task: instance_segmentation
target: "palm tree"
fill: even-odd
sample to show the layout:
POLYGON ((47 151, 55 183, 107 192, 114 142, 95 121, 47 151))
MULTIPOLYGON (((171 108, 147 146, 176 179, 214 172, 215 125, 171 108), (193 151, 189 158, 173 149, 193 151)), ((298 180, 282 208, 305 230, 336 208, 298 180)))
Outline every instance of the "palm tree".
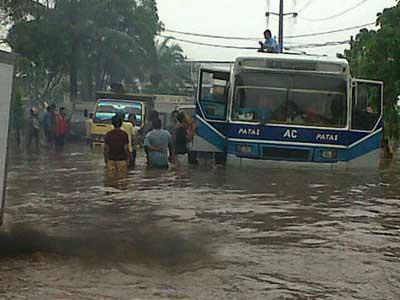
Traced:
POLYGON ((177 92, 179 88, 183 87, 188 77, 186 74, 183 63, 185 59, 184 53, 180 45, 174 43, 170 43, 171 38, 167 38, 162 41, 157 41, 155 46, 156 56, 153 73, 151 77, 151 81, 154 87, 155 87, 162 92, 173 93, 177 92))

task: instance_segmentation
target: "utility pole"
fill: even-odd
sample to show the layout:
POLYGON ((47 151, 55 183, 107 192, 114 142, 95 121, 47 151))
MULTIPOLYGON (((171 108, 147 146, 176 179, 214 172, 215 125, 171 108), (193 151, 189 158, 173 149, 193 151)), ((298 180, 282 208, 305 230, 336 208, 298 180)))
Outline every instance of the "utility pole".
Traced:
POLYGON ((283 52, 283 28, 284 22, 283 24, 284 12, 284 0, 280 0, 279 18, 279 38, 278 36, 279 44, 281 52, 283 52))
MULTIPOLYGON (((270 9, 270 0, 266 0, 266 11, 269 11, 270 9)), ((266 28, 269 28, 269 15, 266 14, 266 28)))
POLYGON ((297 12, 284 13, 284 0, 280 0, 279 11, 279 13, 271 12, 267 11, 266 13, 266 17, 269 17, 271 14, 279 17, 279 23, 278 38, 280 47, 280 51, 283 52, 284 48, 283 47, 283 35, 284 21, 284 17, 289 15, 295 18, 299 15, 298 14, 297 12))

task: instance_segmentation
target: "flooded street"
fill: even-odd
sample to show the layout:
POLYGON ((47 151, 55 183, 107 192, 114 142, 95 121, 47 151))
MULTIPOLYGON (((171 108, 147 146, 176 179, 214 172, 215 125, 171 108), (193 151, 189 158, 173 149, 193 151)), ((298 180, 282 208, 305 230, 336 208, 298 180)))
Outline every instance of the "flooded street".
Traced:
POLYGON ((283 170, 265 170, 186 168, 160 172, 146 170, 143 156, 139 157, 138 168, 125 180, 110 181, 105 178, 102 155, 90 152, 88 148, 74 145, 67 148, 63 157, 49 159, 45 154, 39 156, 13 155, 8 163, 9 167, 5 226, 0 233, 0 299, 54 300, 59 299, 326 299, 400 299, 400 164, 387 166, 377 172, 330 172, 283 170))

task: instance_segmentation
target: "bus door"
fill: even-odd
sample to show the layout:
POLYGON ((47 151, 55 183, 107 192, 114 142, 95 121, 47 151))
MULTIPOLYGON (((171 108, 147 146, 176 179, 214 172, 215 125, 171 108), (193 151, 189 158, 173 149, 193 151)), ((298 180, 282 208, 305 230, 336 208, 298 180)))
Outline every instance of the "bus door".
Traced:
POLYGON ((348 160, 356 162, 359 167, 365 164, 366 166, 379 164, 380 149, 382 144, 383 134, 383 83, 374 81, 356 79, 352 81, 352 91, 351 130, 350 134, 348 160))
POLYGON ((200 76, 196 107, 196 116, 197 126, 196 135, 194 141, 194 148, 196 151, 217 152, 225 152, 228 127, 227 129, 227 125, 228 103, 229 83, 230 72, 218 70, 200 69, 200 76))
POLYGON ((374 81, 356 79, 352 81, 352 118, 351 130, 356 131, 373 132, 382 128, 383 106, 383 83, 374 81))

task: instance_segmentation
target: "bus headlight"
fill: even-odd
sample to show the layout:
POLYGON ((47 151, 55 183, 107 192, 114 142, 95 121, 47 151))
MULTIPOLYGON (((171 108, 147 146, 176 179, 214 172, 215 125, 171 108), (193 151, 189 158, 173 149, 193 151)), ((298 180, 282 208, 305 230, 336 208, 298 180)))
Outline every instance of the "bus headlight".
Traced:
POLYGON ((242 154, 249 154, 253 152, 252 147, 253 146, 247 145, 238 145, 237 148, 237 152, 241 153, 242 154))
POLYGON ((337 150, 322 150, 321 153, 321 157, 324 159, 337 159, 337 150))

